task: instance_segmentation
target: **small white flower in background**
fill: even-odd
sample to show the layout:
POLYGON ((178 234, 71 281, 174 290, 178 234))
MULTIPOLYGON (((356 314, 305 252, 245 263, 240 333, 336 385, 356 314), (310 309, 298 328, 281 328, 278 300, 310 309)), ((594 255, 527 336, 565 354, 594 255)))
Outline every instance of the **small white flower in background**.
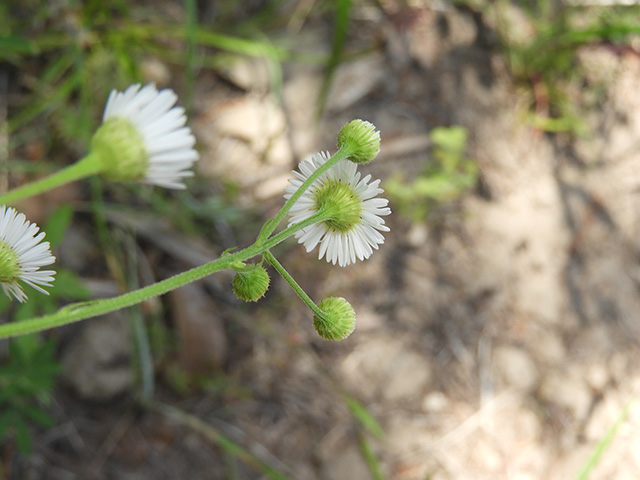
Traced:
POLYGON ((98 150, 97 145, 108 152, 103 162, 123 163, 123 165, 105 165, 102 170, 106 177, 118 180, 135 180, 172 189, 185 189, 183 179, 194 175, 190 169, 199 156, 194 148, 195 140, 190 128, 185 126, 187 120, 184 108, 175 106, 178 96, 170 89, 158 91, 152 83, 141 88, 140 83, 129 87, 123 92, 111 91, 103 115, 103 125, 96 134, 99 140, 94 140, 94 150, 98 150), (113 119, 125 119, 129 124, 124 126, 113 119), (127 126, 135 127, 136 135, 127 126), (136 145, 141 140, 144 145, 136 145), (112 128, 105 128, 111 123, 112 128))
POLYGON ((39 270, 40 267, 54 263, 55 257, 51 254, 49 242, 41 242, 45 236, 44 232, 38 233, 39 229, 37 225, 29 222, 23 214, 10 207, 0 206, 0 284, 8 297, 12 295, 20 302, 26 301, 27 297, 18 281, 20 280, 42 293, 49 295, 41 286, 50 287, 54 279, 55 271, 51 270, 39 270))
MULTIPOLYGON (((362 180, 356 164, 348 160, 341 160, 316 180, 302 195, 289 211, 290 219, 289 226, 298 223, 310 217, 322 208, 336 214, 329 220, 322 221, 298 231, 295 235, 299 243, 304 244, 306 251, 310 252, 319 244, 319 260, 325 255, 327 261, 342 267, 370 257, 375 249, 385 241, 380 231, 390 231, 381 217, 391 214, 387 199, 376 197, 384 191, 379 187, 380 179, 370 183, 371 175, 366 175, 362 180)), ((285 198, 289 199, 309 176, 331 157, 326 152, 316 154, 299 164, 300 172, 292 171, 295 177, 285 189, 285 198)))

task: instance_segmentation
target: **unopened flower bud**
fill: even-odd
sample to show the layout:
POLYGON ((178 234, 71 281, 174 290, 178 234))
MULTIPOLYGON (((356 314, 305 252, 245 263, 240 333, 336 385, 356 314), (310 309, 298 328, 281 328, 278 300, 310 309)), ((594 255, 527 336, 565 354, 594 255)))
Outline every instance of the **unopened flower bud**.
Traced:
POLYGON ((318 304, 318 308, 323 312, 323 316, 314 315, 314 326, 319 335, 323 338, 328 340, 337 341, 346 339, 355 329, 355 312, 347 300, 341 297, 330 297, 323 300, 318 304))
POLYGON ((257 265, 237 272, 233 280, 233 289, 235 294, 241 299, 247 302, 254 302, 260 299, 267 291, 270 283, 270 279, 267 272, 262 266, 257 265))
POLYGON ((342 149, 343 148, 349 151, 349 160, 355 163, 366 163, 374 159, 378 154, 380 150, 380 133, 376 130, 374 125, 369 122, 361 120, 353 120, 342 127, 338 135, 338 139, 337 146, 342 149))

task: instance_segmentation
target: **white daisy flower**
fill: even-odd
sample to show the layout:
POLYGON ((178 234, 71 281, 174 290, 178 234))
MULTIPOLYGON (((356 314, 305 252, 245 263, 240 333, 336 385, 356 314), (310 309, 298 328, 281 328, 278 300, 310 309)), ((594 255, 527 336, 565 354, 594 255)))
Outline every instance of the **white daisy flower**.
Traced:
MULTIPOLYGON (((183 178, 192 176, 191 166, 200 157, 194 148, 195 140, 190 128, 186 126, 185 108, 174 106, 178 97, 171 89, 158 90, 152 83, 141 88, 140 83, 128 87, 123 93, 112 90, 107 101, 103 116, 104 125, 111 119, 124 119, 134 126, 144 143, 144 169, 137 173, 145 183, 176 189, 185 189, 183 178)), ((124 173, 118 172, 115 176, 121 178, 124 173)), ((121 155, 132 152, 128 150, 127 152, 115 152, 121 155)), ((113 134, 107 141, 116 140, 113 134)))
MULTIPOLYGON (((390 231, 381 217, 391 214, 387 199, 376 197, 384 191, 379 187, 380 179, 369 183, 372 175, 366 175, 362 180, 356 164, 348 160, 341 160, 316 180, 302 195, 289 211, 290 219, 289 227, 310 217, 321 209, 332 212, 332 218, 312 225, 298 231, 295 235, 299 243, 304 244, 306 251, 310 252, 319 244, 319 259, 326 255, 326 261, 343 267, 355 262, 356 258, 362 260, 369 258, 375 249, 385 241, 381 232, 390 231)), ((328 152, 314 154, 310 159, 302 161, 299 165, 300 172, 292 171, 295 177, 286 188, 284 197, 288 200, 309 176, 330 158, 328 152)))
POLYGON ((55 271, 51 270, 39 270, 40 267, 52 264, 56 258, 51 254, 49 242, 40 243, 45 236, 44 232, 37 234, 39 230, 37 225, 29 222, 23 214, 10 207, 0 206, 0 284, 8 297, 12 295, 20 302, 26 301, 27 297, 18 281, 20 280, 42 293, 49 295, 41 286, 50 287, 54 279, 55 271))

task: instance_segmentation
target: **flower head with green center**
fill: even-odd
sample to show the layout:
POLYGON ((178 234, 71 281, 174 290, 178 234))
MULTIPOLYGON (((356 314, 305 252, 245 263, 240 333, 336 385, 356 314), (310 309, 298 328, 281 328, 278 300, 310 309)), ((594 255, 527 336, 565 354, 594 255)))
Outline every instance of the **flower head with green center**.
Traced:
MULTIPOLYGON (((384 191, 379 187, 380 180, 376 180, 370 183, 371 175, 367 175, 362 180, 356 164, 347 160, 342 160, 324 173, 308 188, 291 208, 289 226, 298 223, 310 217, 319 211, 327 213, 329 218, 298 231, 295 235, 299 242, 304 244, 306 251, 310 252, 319 244, 319 258, 326 256, 326 261, 343 266, 355 263, 356 259, 363 260, 369 257, 377 247, 385 241, 380 231, 390 231, 381 216, 389 215, 388 200, 376 196, 384 191)), ((291 180, 285 191, 285 199, 290 198, 302 184, 317 169, 329 159, 329 153, 317 153, 299 164, 300 172, 293 171, 295 178, 291 180)))
POLYGON ((101 165, 101 172, 107 179, 117 181, 137 181, 174 189, 185 189, 183 178, 194 175, 190 168, 199 157, 194 147, 195 139, 186 123, 185 108, 174 106, 178 96, 170 89, 158 91, 152 83, 141 88, 140 83, 129 87, 123 92, 111 91, 103 115, 103 123, 92 139, 92 153, 99 157, 101 165))
POLYGON ((44 294, 49 294, 40 286, 51 286, 56 271, 50 270, 39 270, 40 267, 52 264, 56 258, 51 254, 49 242, 41 242, 45 236, 44 232, 38 233, 39 229, 36 224, 27 221, 25 215, 10 207, 0 206, 0 284, 8 297, 12 295, 20 302, 26 301, 27 297, 18 281, 22 281, 44 294))

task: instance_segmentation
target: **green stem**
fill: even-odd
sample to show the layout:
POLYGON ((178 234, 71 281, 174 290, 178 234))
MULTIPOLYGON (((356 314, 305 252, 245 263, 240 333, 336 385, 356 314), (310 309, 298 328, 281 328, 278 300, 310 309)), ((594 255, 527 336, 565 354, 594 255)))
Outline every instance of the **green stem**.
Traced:
POLYGON ((47 177, 42 178, 0 195, 0 204, 5 205, 11 204, 23 199, 31 197, 52 189, 64 184, 96 174, 100 171, 100 165, 97 156, 90 154, 71 165, 70 165, 47 177))
POLYGON ((313 313, 323 318, 324 318, 324 313, 306 293, 278 261, 268 250, 263 253, 264 257, 287 282, 305 304, 311 309, 313 313))
POLYGON ((257 243, 237 252, 224 256, 204 265, 196 267, 156 283, 112 298, 78 303, 69 305, 54 313, 18 322, 13 322, 0 325, 0 339, 32 333, 68 324, 114 311, 137 304, 149 299, 166 293, 179 287, 200 279, 218 271, 228 268, 236 262, 243 261, 267 251, 283 241, 297 231, 328 218, 326 212, 318 212, 308 219, 291 226, 268 239, 261 245, 257 243))
POLYGON ((256 243, 260 244, 274 232, 274 231, 293 205, 312 184, 326 171, 341 160, 346 158, 352 153, 341 147, 332 157, 310 175, 308 179, 301 185, 287 202, 283 206, 273 219, 267 221, 258 236, 256 243))

